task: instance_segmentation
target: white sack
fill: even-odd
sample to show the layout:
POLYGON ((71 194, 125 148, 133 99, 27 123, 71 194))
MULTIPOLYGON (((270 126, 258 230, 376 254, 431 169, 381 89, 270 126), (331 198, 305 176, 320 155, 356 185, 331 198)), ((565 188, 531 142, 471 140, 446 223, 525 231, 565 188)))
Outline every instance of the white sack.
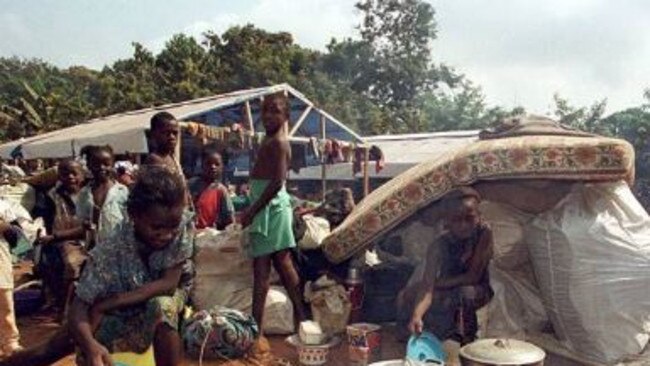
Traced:
POLYGON ((492 338, 506 337, 525 340, 527 333, 544 331, 548 326, 549 321, 538 289, 533 277, 532 270, 523 266, 518 269, 503 270, 492 264, 490 268, 490 283, 495 295, 488 305, 488 321, 486 325, 486 336, 492 338))
MULTIPOLYGON (((195 306, 198 310, 209 309, 217 305, 251 314, 252 310, 252 295, 253 291, 252 284, 248 285, 234 279, 223 276, 196 278, 192 299, 195 306)), ((292 334, 295 330, 293 314, 293 306, 284 288, 276 286, 270 286, 265 305, 264 328, 265 334, 276 335, 292 334)))
POLYGON ((648 342, 650 323, 650 219, 624 182, 588 185, 575 185, 571 193, 555 208, 539 216, 527 228, 526 237, 531 258, 546 309, 557 337, 571 350, 587 358, 600 362, 611 363, 624 356, 640 353, 648 342))
POLYGON ((295 333, 294 314, 294 310, 293 305, 283 287, 272 286, 268 293, 265 305, 264 327, 263 327, 265 334, 274 335, 286 335, 295 333))
POLYGON ((34 208, 36 201, 36 192, 34 188, 30 185, 26 183, 17 183, 13 185, 10 184, 0 185, 0 196, 12 203, 21 206, 28 211, 30 211, 34 208))
POLYGON ((528 252, 524 240, 524 226, 533 219, 533 216, 506 204, 488 201, 483 201, 480 206, 481 217, 489 224, 493 232, 494 244, 494 249, 492 261, 498 268, 505 269, 518 268, 525 264, 529 264, 528 257, 528 252))
POLYGON ((306 230, 304 236, 298 244, 299 247, 306 250, 319 248, 322 242, 330 233, 330 225, 327 219, 311 215, 304 215, 303 219, 306 225, 306 230))
MULTIPOLYGON (((210 309, 217 305, 250 313, 252 309, 252 293, 253 283, 252 260, 248 258, 240 242, 242 231, 230 226, 226 231, 218 231, 214 229, 205 229, 197 232, 196 243, 195 268, 196 274, 191 296, 194 306, 199 310, 210 309)), ((268 293, 265 308, 264 330, 266 334, 289 334, 294 332, 293 307, 283 288, 272 286, 268 293)), ((278 276, 272 270, 271 281, 278 276)))
POLYGON ((427 253, 428 247, 440 233, 442 230, 442 225, 438 225, 434 227, 425 224, 417 220, 412 220, 396 230, 394 235, 400 236, 404 251, 404 255, 410 259, 415 261, 419 264, 423 264, 425 258, 427 253))
POLYGON ((240 241, 243 232, 232 225, 222 232, 212 228, 203 229, 197 232, 195 243, 196 247, 195 264, 198 274, 205 276, 226 275, 233 275, 252 276, 252 263, 242 248, 240 241))

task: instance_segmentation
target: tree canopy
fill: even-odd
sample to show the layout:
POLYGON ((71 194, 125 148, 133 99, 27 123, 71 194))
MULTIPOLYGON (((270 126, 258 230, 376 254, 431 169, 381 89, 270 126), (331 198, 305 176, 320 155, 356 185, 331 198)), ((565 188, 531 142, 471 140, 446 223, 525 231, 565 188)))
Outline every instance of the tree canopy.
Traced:
POLYGON ((133 43, 132 57, 116 61, 100 70, 77 66, 62 69, 38 59, 0 58, 0 140, 10 140, 72 125, 95 117, 236 90, 286 82, 295 86, 321 107, 363 134, 441 130, 458 125, 448 121, 463 119, 462 127, 470 128, 484 124, 485 108, 481 92, 449 67, 435 64, 430 47, 436 36, 435 13, 430 4, 419 0, 362 0, 355 5, 364 17, 358 27, 359 37, 340 40, 333 39, 324 53, 303 47, 295 43, 291 34, 284 32, 269 32, 250 24, 232 27, 222 34, 208 32, 200 39, 182 34, 173 35, 157 55, 140 43, 133 43))
MULTIPOLYGON (((285 82, 293 85, 318 105, 363 135, 481 128, 502 117, 526 112, 521 108, 487 107, 482 90, 448 65, 437 62, 431 46, 436 40, 437 26, 434 8, 423 0, 360 0, 355 6, 361 17, 356 37, 331 40, 324 52, 296 45, 291 34, 284 32, 269 32, 250 24, 232 27, 221 34, 207 32, 199 39, 183 34, 173 35, 157 54, 138 43, 132 43, 133 53, 129 58, 118 60, 100 70, 79 66, 60 68, 39 59, 0 58, 0 141, 7 141, 69 126, 100 116, 227 92, 285 82)), ((641 151, 647 150, 650 127, 650 91, 646 91, 645 105, 604 116, 606 99, 584 108, 572 106, 568 100, 555 94, 556 116, 562 122, 585 130, 627 138, 641 151)))

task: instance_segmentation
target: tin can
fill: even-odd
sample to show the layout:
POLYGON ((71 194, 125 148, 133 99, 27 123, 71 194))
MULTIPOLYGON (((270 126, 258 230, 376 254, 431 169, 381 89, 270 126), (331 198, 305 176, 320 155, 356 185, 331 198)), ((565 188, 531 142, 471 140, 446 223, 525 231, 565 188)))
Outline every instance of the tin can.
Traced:
POLYGON ((365 293, 364 285, 359 270, 356 268, 351 267, 348 271, 348 275, 345 281, 345 284, 351 304, 351 310, 349 323, 355 323, 361 320, 362 311, 365 293))

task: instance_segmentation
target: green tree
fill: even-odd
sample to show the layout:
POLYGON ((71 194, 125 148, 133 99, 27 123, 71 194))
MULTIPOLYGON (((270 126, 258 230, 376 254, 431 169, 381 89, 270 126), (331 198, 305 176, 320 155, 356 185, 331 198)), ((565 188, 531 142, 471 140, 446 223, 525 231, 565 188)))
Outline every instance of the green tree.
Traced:
MULTIPOLYGON (((166 44, 165 48, 157 55, 155 60, 157 85, 160 90, 159 98, 168 101, 175 102, 192 99, 210 94, 210 90, 206 89, 204 79, 207 77, 216 77, 217 74, 206 75, 203 66, 208 55, 206 51, 194 38, 181 34, 176 34, 166 44)), ((212 70, 213 73, 219 70, 212 70)))
POLYGON ((163 103, 168 101, 164 96, 159 83, 160 77, 158 77, 159 71, 156 65, 156 57, 140 43, 132 43, 134 50, 133 56, 129 59, 119 60, 102 70, 99 80, 99 86, 96 96, 97 100, 96 105, 101 108, 102 115, 143 108, 163 103))
POLYGON ((39 60, 23 60, 16 58, 2 58, 0 62, 0 110, 2 114, 0 118, 3 139, 14 139, 31 135, 39 132, 52 130, 73 125, 89 118, 93 111, 93 103, 90 96, 92 87, 97 79, 97 72, 81 67, 72 67, 68 69, 60 69, 39 60))
POLYGON ((487 110, 481 91, 447 65, 434 63, 431 46, 436 37, 435 11, 430 4, 421 0, 361 0, 355 6, 363 15, 359 28, 359 39, 332 40, 325 52, 314 51, 295 44, 291 34, 284 32, 269 32, 249 24, 230 28, 222 34, 208 32, 199 40, 183 34, 174 35, 156 55, 139 43, 133 43, 133 56, 115 62, 98 71, 80 67, 60 69, 40 60, 0 59, 0 139, 16 138, 75 124, 95 117, 236 90, 286 82, 299 89, 317 105, 363 134, 373 134, 482 127, 491 118, 512 112, 496 108, 487 110))
POLYGON ((565 99, 560 97, 556 94, 554 98, 556 105, 556 115, 562 123, 587 131, 603 135, 616 137, 625 139, 633 145, 636 153, 636 171, 638 175, 648 177, 650 175, 650 88, 644 92, 645 102, 640 106, 627 109, 613 113, 606 117, 603 116, 607 100, 598 101, 587 107, 574 107, 565 99))
POLYGON ((650 178, 650 93, 647 89, 644 94, 646 102, 639 107, 629 108, 622 111, 616 112, 602 119, 599 123, 612 135, 617 136, 625 139, 634 146, 636 155, 636 174, 642 177, 650 178))
POLYGON ((221 61, 222 72, 225 80, 223 87, 229 90, 262 86, 285 82, 292 82, 307 66, 309 58, 314 54, 295 45, 292 36, 287 32, 272 33, 259 29, 250 24, 243 27, 232 27, 223 34, 219 42, 211 46, 212 54, 217 55, 221 61))
POLYGON ((568 100, 563 98, 559 94, 555 93, 553 97, 555 104, 555 115, 561 123, 584 131, 598 133, 608 133, 600 124, 600 121, 605 111, 607 103, 606 99, 594 103, 588 107, 576 107, 571 105, 568 100))
POLYGON ((382 105, 394 109, 398 109, 409 105, 424 92, 434 90, 439 82, 451 82, 440 77, 445 75, 432 64, 431 46, 436 37, 436 25, 433 7, 428 3, 418 0, 363 0, 355 5, 363 14, 363 20, 359 28, 363 44, 368 45, 373 52, 368 55, 366 77, 362 78, 361 90, 382 105))
POLYGON ((363 0, 355 5, 364 17, 358 28, 361 36, 360 40, 348 39, 341 41, 333 40, 328 47, 328 53, 322 57, 322 70, 334 79, 371 100, 381 110, 375 114, 369 129, 374 132, 414 132, 428 130, 440 130, 453 126, 458 128, 459 123, 449 121, 457 117, 467 117, 471 105, 480 109, 485 107, 481 93, 472 92, 462 75, 458 75, 449 66, 434 63, 431 46, 436 37, 435 11, 430 4, 419 0, 363 0), (463 110, 464 114, 453 116, 445 114, 453 110, 457 112, 463 110), (452 106, 454 102, 466 103, 462 106, 452 106))
POLYGON ((439 131, 481 129, 492 126, 504 118, 525 114, 525 109, 522 107, 516 107, 510 110, 499 107, 488 108, 481 88, 476 86, 469 81, 465 80, 458 84, 456 88, 445 91, 440 91, 426 94, 423 99, 423 109, 427 119, 429 131, 439 131))

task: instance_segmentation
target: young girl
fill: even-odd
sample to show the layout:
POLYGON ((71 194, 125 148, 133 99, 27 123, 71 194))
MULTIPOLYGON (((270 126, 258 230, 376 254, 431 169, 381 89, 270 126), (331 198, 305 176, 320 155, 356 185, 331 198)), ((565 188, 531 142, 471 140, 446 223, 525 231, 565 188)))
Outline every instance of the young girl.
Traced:
MULTIPOLYGON (((103 242, 108 233, 112 232, 114 228, 122 222, 126 216, 125 207, 129 192, 127 187, 115 181, 113 168, 114 164, 114 156, 112 148, 108 145, 100 146, 89 145, 82 149, 87 161, 87 165, 92 175, 91 183, 83 188, 79 195, 77 214, 79 218, 97 228, 95 241, 103 242)), ((95 243, 85 243, 91 248, 95 243)))
POLYGON ((219 230, 224 230, 224 228, 233 222, 233 205, 227 188, 221 183, 221 179, 223 170, 223 160, 221 154, 217 151, 213 149, 208 149, 203 154, 202 164, 203 168, 202 176, 193 178, 188 182, 188 186, 193 198, 196 215, 196 225, 197 229, 202 229, 208 227, 214 227, 219 230))
POLYGON ((109 246, 101 242, 89 254, 89 258, 80 278, 70 312, 70 328, 88 365, 111 365, 109 353, 122 351, 143 352, 153 343, 156 365, 179 365, 181 356, 181 342, 178 333, 178 315, 183 308, 187 295, 187 265, 192 255, 193 230, 192 215, 185 210, 185 194, 184 183, 179 176, 162 167, 148 167, 142 171, 132 190, 127 203, 129 220, 123 225, 115 227, 107 239, 109 246))
POLYGON ((253 316, 262 330, 264 306, 269 288, 269 276, 272 263, 278 273, 294 305, 296 321, 305 319, 300 287, 300 280, 292 259, 290 250, 296 245, 292 230, 292 211, 290 199, 284 185, 290 158, 290 147, 287 137, 287 132, 290 109, 288 98, 283 94, 278 93, 265 97, 262 107, 262 119, 266 132, 266 136, 258 152, 257 159, 250 175, 251 206, 242 213, 241 222, 243 227, 249 226, 251 253, 253 258, 254 276, 253 316))

